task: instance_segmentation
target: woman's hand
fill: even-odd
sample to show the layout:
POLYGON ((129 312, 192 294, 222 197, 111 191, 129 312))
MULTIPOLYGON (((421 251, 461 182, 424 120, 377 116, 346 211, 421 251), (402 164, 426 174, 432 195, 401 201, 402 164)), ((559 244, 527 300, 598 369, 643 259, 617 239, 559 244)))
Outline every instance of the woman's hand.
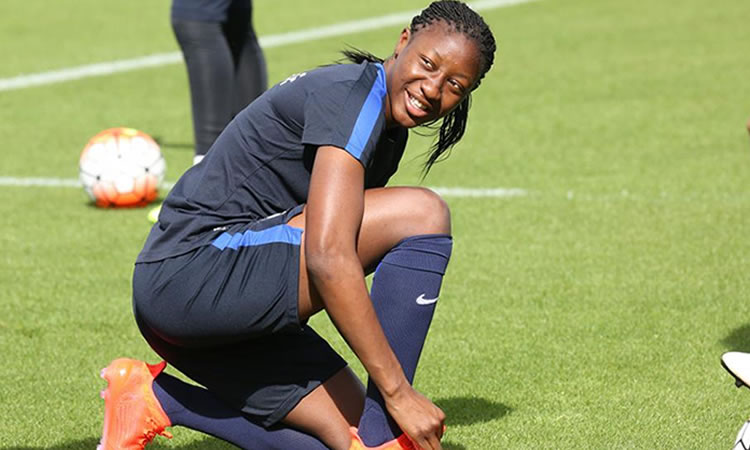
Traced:
POLYGON ((423 450, 438 450, 442 448, 440 443, 444 429, 445 415, 443 411, 435 405, 427 398, 415 390, 410 385, 406 384, 390 396, 383 396, 389 413, 403 431, 413 442, 419 448, 423 450))

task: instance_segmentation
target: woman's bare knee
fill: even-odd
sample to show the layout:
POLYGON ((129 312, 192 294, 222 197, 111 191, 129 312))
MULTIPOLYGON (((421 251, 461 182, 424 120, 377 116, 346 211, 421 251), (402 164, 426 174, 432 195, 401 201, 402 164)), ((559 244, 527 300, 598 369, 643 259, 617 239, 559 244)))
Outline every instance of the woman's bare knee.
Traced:
POLYGON ((435 233, 450 234, 451 228, 450 210, 448 205, 440 195, 430 189, 418 187, 416 188, 410 188, 410 205, 409 210, 416 228, 420 230, 413 234, 431 234, 435 233))

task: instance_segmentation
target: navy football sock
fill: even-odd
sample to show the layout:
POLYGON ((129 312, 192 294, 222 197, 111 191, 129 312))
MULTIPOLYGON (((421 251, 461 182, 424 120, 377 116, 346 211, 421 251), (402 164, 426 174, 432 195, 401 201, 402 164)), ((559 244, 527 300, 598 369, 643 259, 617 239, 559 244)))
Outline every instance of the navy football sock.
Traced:
POLYGON ((244 449, 285 450, 326 450, 326 446, 316 438, 297 430, 281 425, 275 428, 267 429, 251 421, 240 412, 228 406, 204 388, 186 383, 165 373, 161 373, 154 381, 153 390, 172 424, 182 426, 214 436, 244 449))
MULTIPOLYGON (((433 315, 441 284, 452 249, 452 238, 448 235, 424 235, 411 237, 403 240, 387 253, 376 270, 372 283, 371 298, 382 328, 410 383, 412 383, 419 358, 433 315)), ((374 383, 368 381, 365 406, 358 430, 360 437, 367 446, 376 446, 400 436, 401 431, 387 413, 384 400, 374 383)))

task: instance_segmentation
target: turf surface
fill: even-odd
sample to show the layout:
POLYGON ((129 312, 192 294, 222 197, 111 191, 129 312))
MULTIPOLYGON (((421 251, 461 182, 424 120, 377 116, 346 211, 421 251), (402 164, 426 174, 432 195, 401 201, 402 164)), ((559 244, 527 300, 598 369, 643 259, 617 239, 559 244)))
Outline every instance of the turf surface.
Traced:
MULTIPOLYGON (((744 126, 750 115, 748 0, 683 1, 543 0, 483 12, 500 43, 496 65, 475 95, 467 136, 448 161, 436 166, 424 185, 473 188, 522 187, 528 195, 511 198, 447 198, 453 213, 456 248, 415 384, 449 415, 445 449, 628 448, 651 449, 729 449, 735 433, 750 413, 750 392, 736 390, 718 362, 722 351, 750 349, 750 238, 750 140, 744 126)), ((82 189, 0 186, 0 407, 0 449, 94 449, 99 437, 103 409, 98 371, 116 356, 156 359, 137 333, 130 311, 132 263, 149 228, 145 210, 100 210, 90 205, 82 189)), ((137 127, 162 141, 170 181, 190 165, 192 136, 185 70, 180 64, 0 93, 0 176, 76 178, 77 158, 88 137, 111 126, 137 127)), ((177 50, 169 25, 167 0, 131 0, 127 2, 4 0, 0 6, 0 78, 177 50)), ((256 2, 256 27, 263 36, 423 7, 389 0, 374 2, 260 0, 256 2)), ((338 58, 336 51, 348 43, 384 56, 393 48, 400 27, 389 28, 273 48, 266 52, 272 82, 338 58)), ((228 449, 228 444, 179 428, 171 442, 159 438, 153 448, 228 449)), ((395 184, 419 184, 420 160, 430 141, 414 136, 395 184)), ((364 373, 323 315, 313 324, 364 373)))

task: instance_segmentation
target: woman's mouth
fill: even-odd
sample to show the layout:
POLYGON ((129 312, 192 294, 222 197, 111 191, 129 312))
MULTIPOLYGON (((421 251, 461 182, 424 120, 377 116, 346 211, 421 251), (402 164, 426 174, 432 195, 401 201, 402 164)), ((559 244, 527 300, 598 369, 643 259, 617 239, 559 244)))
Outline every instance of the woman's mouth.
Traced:
POLYGON ((429 115, 430 105, 417 98, 406 91, 406 104, 408 113, 413 117, 418 119, 422 119, 429 115))
POLYGON ((409 96, 409 101, 412 106, 423 111, 427 111, 428 107, 427 105, 421 102, 421 101, 410 95, 409 96))

